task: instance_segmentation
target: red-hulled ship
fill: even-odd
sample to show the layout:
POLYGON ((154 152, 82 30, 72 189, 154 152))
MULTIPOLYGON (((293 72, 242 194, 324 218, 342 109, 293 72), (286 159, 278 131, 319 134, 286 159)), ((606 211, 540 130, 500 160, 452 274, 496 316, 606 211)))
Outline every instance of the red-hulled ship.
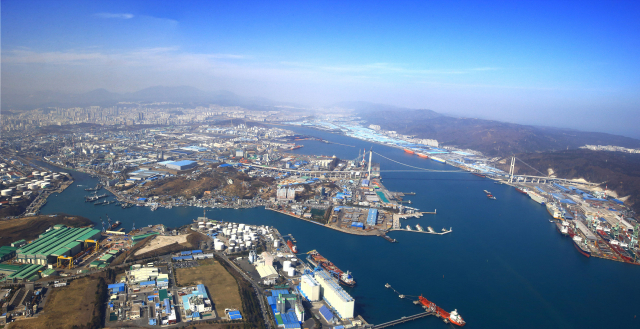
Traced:
POLYGON ((300 148, 304 146, 302 145, 295 145, 289 150, 295 150, 300 148))
POLYGON ((287 244, 290 249, 292 253, 296 253, 298 252, 297 247, 291 240, 287 240, 287 244))
POLYGON ((412 150, 408 149, 404 149, 404 152, 411 154, 412 154, 416 153, 412 150))
POLYGON ((351 287, 355 286, 356 283, 352 276, 350 272, 344 272, 317 252, 314 250, 310 252, 307 259, 312 265, 321 267, 331 274, 337 279, 340 284, 351 287))
POLYGON ((437 316, 454 324, 460 326, 464 326, 466 323, 458 313, 456 309, 450 313, 445 311, 434 303, 428 300, 422 296, 419 296, 419 302, 423 305, 427 312, 435 312, 437 316))
POLYGON ((419 156, 417 157, 424 158, 428 158, 428 155, 427 155, 423 153, 415 153, 419 156))
POLYGON ((622 259, 628 262, 633 263, 633 259, 623 248, 618 245, 610 243, 611 244, 609 244, 612 249, 622 257, 622 259))
POLYGON ((486 175, 474 172, 473 174, 472 172, 472 174, 482 178, 486 178, 486 175))
POLYGON ((522 189, 518 187, 516 187, 516 191, 517 191, 524 194, 528 194, 526 190, 527 189, 522 189))

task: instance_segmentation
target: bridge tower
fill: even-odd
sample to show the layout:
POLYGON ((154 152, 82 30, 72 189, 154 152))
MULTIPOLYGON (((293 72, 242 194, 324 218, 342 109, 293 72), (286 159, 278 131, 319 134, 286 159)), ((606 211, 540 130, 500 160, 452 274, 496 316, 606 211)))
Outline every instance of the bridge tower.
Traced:
POLYGON ((368 179, 371 179, 371 174, 372 158, 372 150, 370 149, 369 155, 368 172, 368 179))
POLYGON ((513 178, 515 162, 515 156, 512 156, 511 160, 510 169, 509 176, 510 174, 509 183, 511 183, 513 182, 513 178))

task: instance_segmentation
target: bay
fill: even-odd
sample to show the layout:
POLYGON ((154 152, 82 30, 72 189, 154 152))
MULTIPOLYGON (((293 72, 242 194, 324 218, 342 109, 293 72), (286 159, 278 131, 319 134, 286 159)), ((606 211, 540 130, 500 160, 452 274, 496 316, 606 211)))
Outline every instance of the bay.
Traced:
MULTIPOLYGON (((561 237, 553 225, 545 208, 508 186, 495 184, 490 180, 459 172, 383 172, 387 170, 411 169, 374 155, 374 161, 381 164, 383 184, 392 191, 416 192, 416 196, 409 196, 413 206, 425 211, 437 210, 437 214, 403 221, 403 225, 431 226, 436 230, 452 227, 453 233, 441 236, 404 232, 393 232, 389 234, 400 242, 393 244, 380 238, 348 235, 261 208, 245 209, 207 209, 207 217, 228 221, 275 226, 283 234, 293 233, 301 252, 316 249, 342 269, 352 271, 358 285, 348 290, 356 301, 356 312, 372 323, 380 323, 421 312, 420 308, 408 300, 421 294, 448 311, 458 309, 470 328, 599 328, 640 327, 636 314, 640 312, 638 266, 583 256, 576 251, 570 239, 561 237), (384 288, 385 282, 411 298, 401 299, 390 289, 384 288), (485 188, 493 193, 498 200, 488 200, 484 193, 485 188)), ((52 196, 40 212, 46 215, 61 212, 88 217, 99 225, 99 218, 107 213, 114 220, 120 220, 125 230, 130 230, 134 220, 137 227, 155 224, 177 227, 189 223, 203 213, 201 208, 177 207, 152 211, 146 207, 121 208, 116 206, 94 206, 83 201, 84 188, 94 186, 98 180, 81 173, 72 172, 76 182, 58 196, 52 196)), ((456 170, 456 168, 406 154, 402 150, 374 144, 344 136, 306 128, 295 127, 289 129, 352 147, 315 141, 302 141, 303 146, 294 153, 334 155, 344 159, 356 159, 359 149, 369 149, 406 164, 436 170, 456 170)), ((435 317, 429 317, 397 326, 398 328, 451 327, 435 317)))

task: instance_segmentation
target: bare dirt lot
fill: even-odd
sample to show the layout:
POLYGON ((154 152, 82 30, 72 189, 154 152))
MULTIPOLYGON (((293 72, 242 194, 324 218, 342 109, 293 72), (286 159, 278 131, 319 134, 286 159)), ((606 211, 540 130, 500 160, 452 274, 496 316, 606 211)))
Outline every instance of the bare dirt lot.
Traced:
POLYGON ((149 241, 145 246, 137 251, 134 255, 141 255, 145 253, 153 251, 175 243, 182 244, 187 244, 187 235, 167 236, 155 236, 153 240, 149 241))
POLYGON ((94 303, 96 299, 100 278, 85 277, 71 282, 67 287, 56 288, 52 288, 51 294, 43 312, 38 317, 25 320, 17 321, 11 324, 11 328, 39 329, 40 328, 71 328, 75 326, 87 326, 98 312, 94 303))
POLYGON ((224 315, 224 309, 227 308, 237 309, 243 312, 242 308, 242 304, 237 283, 234 277, 217 261, 209 259, 200 261, 199 262, 201 265, 197 267, 176 269, 176 277, 178 286, 188 286, 198 284, 204 284, 208 289, 211 299, 218 314, 224 315))

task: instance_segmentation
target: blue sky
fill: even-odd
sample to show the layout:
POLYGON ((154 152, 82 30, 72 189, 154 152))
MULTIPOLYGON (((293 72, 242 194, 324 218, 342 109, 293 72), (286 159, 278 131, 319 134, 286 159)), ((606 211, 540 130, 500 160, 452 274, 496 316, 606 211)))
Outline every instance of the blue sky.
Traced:
POLYGON ((640 6, 638 1, 621 2, 557 1, 478 1, 298 2, 258 2, 60 1, 2 1, 2 89, 8 91, 54 90, 79 93, 102 87, 117 92, 133 91, 156 85, 189 85, 206 90, 229 90, 245 96, 257 96, 324 107, 340 101, 362 100, 416 108, 428 108, 442 113, 515 122, 601 131, 639 137, 640 111, 640 6))

